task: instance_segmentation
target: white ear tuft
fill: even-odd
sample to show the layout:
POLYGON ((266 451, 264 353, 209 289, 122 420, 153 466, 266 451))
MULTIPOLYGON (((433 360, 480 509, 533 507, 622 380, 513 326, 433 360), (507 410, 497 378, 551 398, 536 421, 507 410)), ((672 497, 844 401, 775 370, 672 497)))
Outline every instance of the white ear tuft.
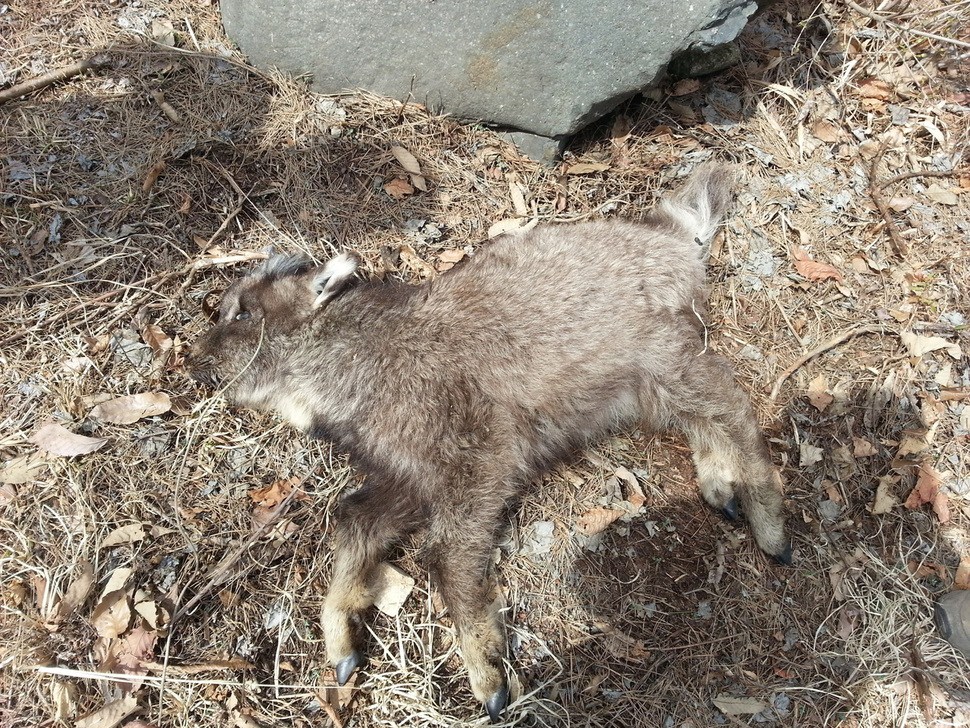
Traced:
POLYGON ((348 282, 353 276, 359 266, 360 260, 356 253, 346 252, 333 258, 324 265, 322 269, 314 274, 311 281, 312 289, 317 295, 312 305, 314 309, 321 307, 335 296, 348 282))

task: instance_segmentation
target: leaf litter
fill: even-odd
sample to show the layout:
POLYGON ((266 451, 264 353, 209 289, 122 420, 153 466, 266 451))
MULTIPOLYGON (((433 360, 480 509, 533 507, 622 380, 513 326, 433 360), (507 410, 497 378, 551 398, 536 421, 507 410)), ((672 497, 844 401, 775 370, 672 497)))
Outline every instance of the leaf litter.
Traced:
MULTIPOLYGON (((94 642, 89 612, 120 589, 130 606, 127 630, 101 644, 110 656, 131 636, 133 670, 151 669, 151 633, 168 627, 166 606, 270 520, 281 494, 246 498, 276 473, 317 473, 276 530, 249 544, 214 591, 175 624, 168 670, 198 666, 196 720, 292 724, 311 719, 309 697, 328 680, 314 614, 329 574, 331 514, 339 494, 356 485, 340 458, 274 423, 206 399, 182 376, 181 347, 207 326, 220 292, 270 246, 324 257, 332 246, 358 249, 368 270, 394 280, 430 279, 478 249, 485 238, 541 221, 639 217, 694 164, 708 157, 739 160, 738 200, 711 253, 710 345, 729 356, 772 441, 772 454, 783 467, 798 564, 790 574, 764 563, 745 528, 724 523, 699 502, 689 452, 678 439, 625 432, 597 448, 601 464, 570 463, 571 476, 554 474, 510 515, 513 547, 501 551, 513 669, 526 686, 509 719, 544 725, 709 725, 725 719, 714 698, 750 700, 752 723, 822 726, 852 714, 864 725, 928 725, 911 681, 892 682, 919 669, 939 689, 960 695, 967 677, 932 627, 932 601, 957 580, 967 504, 960 487, 968 429, 964 254, 970 178, 961 171, 961 93, 949 76, 947 45, 834 4, 773 6, 752 20, 741 38, 745 65, 722 75, 673 85, 676 98, 645 98, 569 145, 563 165, 550 171, 523 158, 484 128, 457 124, 418 105, 353 93, 330 99, 309 93, 303 82, 237 65, 211 2, 179 12, 121 8, 94 18, 80 6, 18 6, 9 53, 23 65, 59 62, 66 50, 55 29, 80 24, 115 49, 108 71, 35 93, 2 117, 15 196, 2 223, 15 285, 5 303, 2 385, 5 398, 1 477, 19 481, 2 506, 13 536, 46 547, 13 550, 20 576, 6 590, 17 616, 0 629, 19 655, 47 648, 16 623, 40 624, 81 598, 55 626, 59 664, 89 666, 94 642), (77 435, 102 434, 91 409, 114 397, 145 391, 169 393, 176 416, 151 415, 111 430, 111 448, 51 457, 27 439, 51 416, 77 435), (263 614, 285 594, 304 623, 264 653, 255 646, 263 614), (124 26, 149 31, 160 17, 159 36, 199 56, 117 44, 124 26), (597 509, 623 512, 582 546, 576 520, 597 509), (129 91, 144 80, 160 90, 181 121, 129 91), (795 363, 776 399, 766 399, 761 386, 795 363), (206 669, 227 669, 233 690, 205 684, 206 669), (156 436, 170 443, 164 455, 146 455, 141 445, 156 436), (399 266, 384 267, 380 250, 403 248, 399 266), (794 684, 814 692, 793 691, 789 708, 779 687, 794 684), (938 494, 945 494, 950 520, 940 525, 938 494), (922 466, 940 475, 935 496, 922 466), (909 245, 904 258, 891 244, 894 234, 909 245), (180 526, 161 539, 150 526, 180 526), (808 383, 825 381, 812 402, 808 383), (686 684, 697 700, 680 701, 686 684)), ((336 719, 368 727, 414 720, 436 726, 481 715, 454 656, 449 620, 425 608, 435 592, 421 561, 407 546, 396 563, 415 584, 395 618, 373 624, 365 689, 346 688, 332 706, 336 719), (432 696, 422 678, 445 674, 432 696)), ((96 681, 72 677, 67 691, 48 675, 15 669, 15 709, 36 725, 70 713, 124 723, 96 681)), ((170 725, 184 724, 190 715, 147 681, 135 693, 170 725)), ((925 3, 904 23, 942 37, 954 33, 939 4, 925 3)), ((956 707, 937 699, 933 719, 957 721, 956 707)))

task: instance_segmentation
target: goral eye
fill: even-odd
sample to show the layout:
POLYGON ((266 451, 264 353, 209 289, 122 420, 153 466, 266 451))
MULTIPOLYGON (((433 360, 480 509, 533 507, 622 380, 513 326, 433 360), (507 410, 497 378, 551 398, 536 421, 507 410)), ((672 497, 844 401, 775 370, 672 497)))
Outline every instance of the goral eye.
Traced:
POLYGON ((251 319, 251 313, 248 311, 241 311, 234 316, 234 320, 239 321, 246 321, 251 319))

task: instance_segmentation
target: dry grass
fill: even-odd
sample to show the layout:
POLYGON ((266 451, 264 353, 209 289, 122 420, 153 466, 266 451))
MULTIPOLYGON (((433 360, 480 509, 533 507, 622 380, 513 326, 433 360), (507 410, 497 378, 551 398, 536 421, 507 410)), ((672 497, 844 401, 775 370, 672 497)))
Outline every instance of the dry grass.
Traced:
POLYGON ((58 459, 2 493, 2 610, 0 618, 0 724, 13 727, 68 723, 125 694, 126 687, 105 677, 100 656, 112 646, 95 614, 109 576, 128 568, 127 591, 170 615, 197 596, 195 607, 159 636, 145 680, 134 693, 145 720, 158 725, 450 726, 485 721, 467 686, 448 620, 416 552, 406 549, 399 563, 418 585, 398 617, 372 615, 366 669, 341 703, 325 665, 317 620, 328 571, 329 512, 355 477, 339 455, 270 419, 232 410, 194 388, 180 371, 180 348, 204 329, 218 292, 240 271, 219 256, 274 245, 324 257, 345 246, 361 251, 372 274, 417 279, 422 269, 405 246, 433 267, 442 251, 480 246, 491 223, 516 215, 509 183, 521 184, 529 210, 543 221, 638 215, 683 171, 708 156, 738 163, 744 183, 714 256, 711 344, 730 357, 755 402, 788 483, 798 566, 788 571, 769 565, 740 528, 700 506, 685 445, 675 439, 634 433, 616 437, 547 478, 512 512, 499 563, 519 698, 507 716, 516 725, 629 726, 779 725, 964 726, 970 714, 968 665, 932 629, 931 601, 953 586, 956 567, 967 554, 968 362, 939 350, 914 358, 899 339, 906 331, 967 345, 970 184, 967 47, 946 40, 966 38, 967 3, 918 2, 866 12, 836 4, 781 3, 756 20, 742 38, 745 64, 682 95, 659 94, 630 105, 574 142, 564 165, 551 171, 517 155, 486 129, 438 116, 419 106, 355 93, 327 99, 308 93, 303 82, 249 69, 229 47, 213 8, 194 2, 93 7, 81 2, 15 5, 0 16, 5 51, 0 72, 18 81, 103 51, 106 67, 3 107, 0 191, 3 287, 0 291, 0 453, 5 461, 35 451, 28 438, 47 419, 110 441, 94 454, 58 459), (579 543, 576 516, 611 499, 619 465, 636 472, 649 500, 644 513, 608 529, 598 546, 579 543), (941 471, 951 519, 943 526, 928 507, 870 512, 880 477, 899 501, 910 493, 920 464, 941 471), (173 412, 122 426, 90 418, 95 397, 162 390, 174 398, 173 412), (254 537, 253 489, 295 475, 310 497, 288 501, 283 526, 254 537), (394 200, 383 186, 402 171, 390 150, 397 142, 417 156, 430 189, 394 200), (794 268, 794 245, 838 269, 844 280, 809 281, 794 268), (759 699, 770 708, 757 716, 724 716, 712 701, 722 695, 759 699), (164 528, 135 542, 103 547, 107 534, 132 523, 164 528), (554 524, 550 552, 531 556, 522 552, 538 521, 554 524), (175 27, 177 51, 136 35, 166 17, 175 27), (88 595, 59 617, 87 563, 94 577, 88 595), (144 348, 149 322, 174 341, 170 354, 144 348), (821 412, 806 397, 818 377, 833 399, 821 412), (577 160, 609 163, 606 173, 565 173, 577 160), (160 89, 180 120, 168 118, 150 94, 160 89), (815 354, 772 389, 792 362, 818 348, 815 354), (819 462, 806 465, 804 445, 821 448, 819 462), (873 443, 875 454, 856 455, 859 437, 873 443))

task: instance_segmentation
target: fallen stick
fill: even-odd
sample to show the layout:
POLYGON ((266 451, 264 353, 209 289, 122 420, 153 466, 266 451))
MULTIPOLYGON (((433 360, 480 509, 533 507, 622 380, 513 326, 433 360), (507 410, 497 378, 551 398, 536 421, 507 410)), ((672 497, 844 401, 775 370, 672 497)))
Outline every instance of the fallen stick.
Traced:
POLYGON ((919 177, 951 177, 962 172, 957 168, 953 168, 955 169, 938 171, 936 170, 916 171, 899 174, 884 181, 879 185, 879 189, 884 189, 893 184, 907 179, 919 177))
POLYGON ((858 335, 873 333, 897 333, 892 327, 882 324, 872 324, 856 327, 828 340, 812 350, 802 355, 777 378, 771 392, 770 397, 772 401, 776 399, 782 385, 794 372, 806 363, 820 354, 858 335))
POLYGON ((95 57, 47 73, 11 87, 0 91, 0 104, 26 95, 58 82, 70 79, 88 70, 98 68, 107 64, 107 59, 100 57, 95 57))
MULTIPOLYGON (((266 522, 261 525, 259 529, 243 539, 236 549, 223 559, 205 575, 205 582, 194 596, 177 609, 172 615, 169 624, 170 634, 172 627, 214 588, 223 584, 232 576, 230 570, 240 559, 245 552, 251 547, 264 535, 268 533, 287 512, 290 502, 300 494, 303 494, 302 487, 311 476, 307 475, 299 483, 292 485, 291 489, 275 508, 274 512, 266 522)), ((179 597, 184 596, 186 589, 183 589, 179 597)))
POLYGON ((890 14, 882 15, 874 11, 868 9, 851 0, 845 0, 845 4, 854 11, 878 23, 883 23, 901 32, 908 33, 921 37, 958 46, 964 48, 970 48, 970 43, 960 40, 923 31, 905 26, 893 21, 899 14, 890 14))
POLYGON ((908 245, 897 230, 888 206, 882 193, 882 188, 879 183, 877 177, 879 166, 888 148, 884 143, 873 159, 870 169, 869 188, 870 196, 884 220, 885 228, 889 235, 893 250, 898 257, 903 258, 909 253, 908 245))

